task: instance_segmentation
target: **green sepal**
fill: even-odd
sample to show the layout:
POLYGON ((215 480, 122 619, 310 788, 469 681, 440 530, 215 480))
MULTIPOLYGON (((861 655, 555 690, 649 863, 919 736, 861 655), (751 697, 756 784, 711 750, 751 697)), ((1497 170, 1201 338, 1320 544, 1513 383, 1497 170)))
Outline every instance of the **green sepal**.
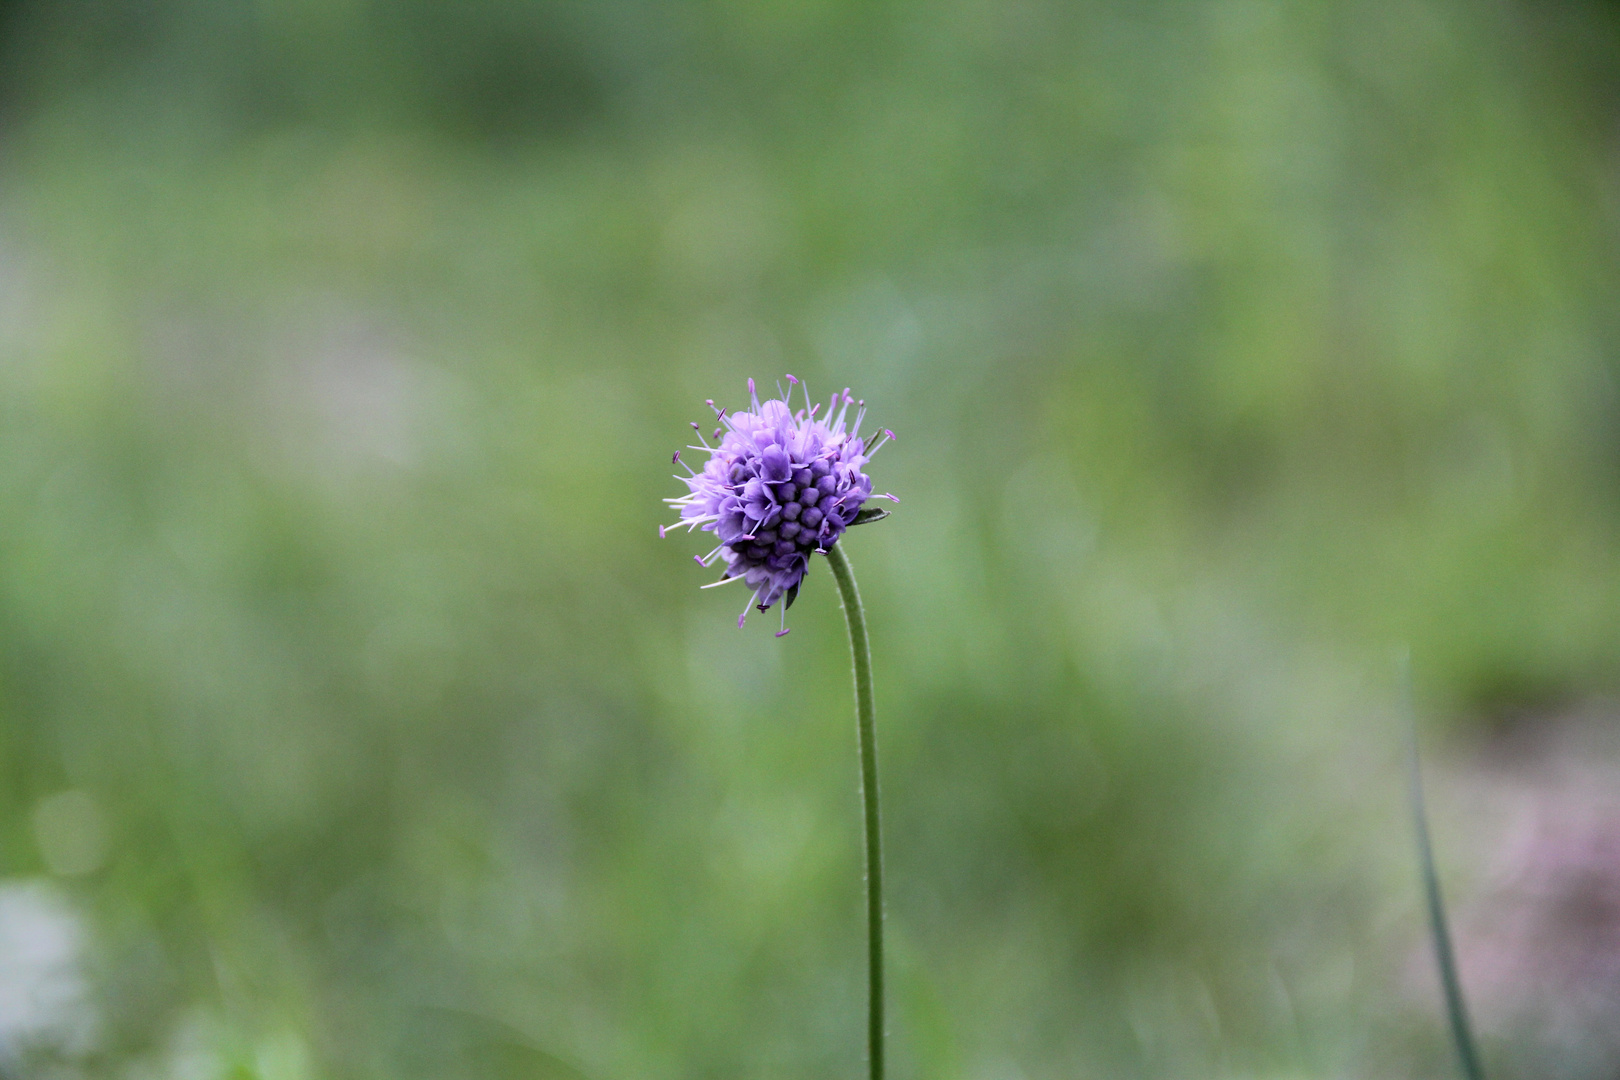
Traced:
POLYGON ((891 510, 871 507, 861 509, 853 520, 849 523, 849 527, 875 522, 890 516, 891 510))

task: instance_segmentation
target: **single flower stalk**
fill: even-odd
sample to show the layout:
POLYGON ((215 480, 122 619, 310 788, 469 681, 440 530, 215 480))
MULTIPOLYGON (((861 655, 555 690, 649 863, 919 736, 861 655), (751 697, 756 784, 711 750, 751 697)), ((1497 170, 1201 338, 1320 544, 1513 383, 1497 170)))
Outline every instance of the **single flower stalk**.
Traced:
MULTIPOLYGON (((848 527, 887 517, 888 511, 863 506, 872 496, 872 484, 864 469, 874 453, 894 437, 886 428, 870 448, 860 434, 866 403, 853 399, 847 389, 833 396, 823 417, 797 379, 788 374, 789 392, 761 403, 753 379, 748 381, 752 411, 729 415, 709 401, 721 426, 713 432, 718 445, 711 446, 696 423, 701 445, 687 448, 709 454, 700 472, 687 467, 686 495, 666 500, 680 512, 679 526, 715 533, 720 544, 696 561, 706 567, 723 560, 722 577, 705 589, 741 579, 752 593, 737 622, 743 627, 750 604, 763 612, 781 600, 784 617, 776 636, 786 635, 785 612, 795 599, 813 553, 825 555, 838 585, 851 647, 863 805, 868 921, 869 1001, 868 1054, 871 1080, 882 1080, 884 1073, 883 919, 881 833, 871 658, 863 606, 850 564, 839 541, 848 527), (806 406, 795 413, 790 403, 791 387, 802 389, 806 406)), ((874 496, 899 502, 892 494, 874 496)))

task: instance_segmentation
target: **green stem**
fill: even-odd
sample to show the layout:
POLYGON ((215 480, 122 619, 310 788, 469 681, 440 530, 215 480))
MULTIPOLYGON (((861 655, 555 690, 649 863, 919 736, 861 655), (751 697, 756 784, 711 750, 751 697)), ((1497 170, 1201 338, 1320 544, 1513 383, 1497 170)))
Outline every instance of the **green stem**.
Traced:
POLYGON ((1416 730, 1416 711, 1410 683, 1409 659, 1402 655, 1401 670, 1407 724, 1409 791, 1416 843, 1434 950, 1459 1068, 1466 1080, 1483 1080, 1484 1075, 1471 1031, 1448 925, 1428 829, 1416 730))
POLYGON ((851 645, 861 769, 861 785, 864 815, 868 934, 869 987, 869 1059, 871 1080, 882 1080, 884 1067, 883 920, 881 830, 870 649, 863 607, 854 575, 841 545, 835 544, 827 553, 827 560, 838 583, 851 645))

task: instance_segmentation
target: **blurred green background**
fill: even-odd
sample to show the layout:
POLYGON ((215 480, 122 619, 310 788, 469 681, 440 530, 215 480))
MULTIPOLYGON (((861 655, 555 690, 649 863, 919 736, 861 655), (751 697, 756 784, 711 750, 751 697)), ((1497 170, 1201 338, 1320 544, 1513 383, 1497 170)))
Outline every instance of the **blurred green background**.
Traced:
MULTIPOLYGON (((1464 912, 1490 858, 1467 787, 1471 755, 1582 708, 1606 731, 1620 680, 1619 11, 1573 0, 782 0, 468 0, 5 0, 0 3, 0 1077, 787 1079, 861 1074, 864 990, 855 744, 842 621, 825 567, 814 569, 785 638, 734 625, 737 596, 698 591, 697 539, 655 535, 686 423, 791 370, 821 396, 848 384, 900 438, 876 461, 875 484, 904 500, 890 520, 846 538, 873 621, 890 884, 895 1078, 1438 1077, 1451 1068, 1426 954, 1406 817, 1393 650, 1411 645, 1426 743, 1442 774, 1433 809, 1446 879, 1464 912)), ((1591 1033, 1552 1036, 1511 1009, 1483 1033, 1496 1076, 1614 1077, 1591 1033)), ((1598 1001, 1620 1009, 1620 978, 1596 979, 1598 1001)))

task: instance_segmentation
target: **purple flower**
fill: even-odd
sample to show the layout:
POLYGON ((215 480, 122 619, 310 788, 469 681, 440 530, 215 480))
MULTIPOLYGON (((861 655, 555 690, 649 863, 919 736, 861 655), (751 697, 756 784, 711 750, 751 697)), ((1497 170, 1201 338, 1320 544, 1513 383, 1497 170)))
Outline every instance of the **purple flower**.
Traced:
MULTIPOLYGON (((785 598, 784 611, 793 601, 813 553, 828 551, 856 518, 866 500, 872 497, 872 484, 862 468, 893 433, 888 431, 869 449, 859 434, 866 406, 851 397, 848 389, 833 396, 824 417, 805 391, 805 408, 795 413, 785 397, 761 402, 752 379, 748 381, 752 411, 730 414, 708 402, 723 426, 714 431, 720 445, 711 447, 698 430, 701 446, 688 448, 709 453, 701 470, 681 479, 690 491, 667 502, 680 510, 679 526, 716 533, 720 545, 696 561, 707 567, 721 559, 726 567, 718 585, 740 578, 752 591, 750 603, 763 611, 785 598), (846 431, 846 421, 851 404, 857 411, 846 431)), ((742 627, 748 611, 746 605, 737 623, 742 627)), ((801 384, 788 374, 790 388, 801 384)))

